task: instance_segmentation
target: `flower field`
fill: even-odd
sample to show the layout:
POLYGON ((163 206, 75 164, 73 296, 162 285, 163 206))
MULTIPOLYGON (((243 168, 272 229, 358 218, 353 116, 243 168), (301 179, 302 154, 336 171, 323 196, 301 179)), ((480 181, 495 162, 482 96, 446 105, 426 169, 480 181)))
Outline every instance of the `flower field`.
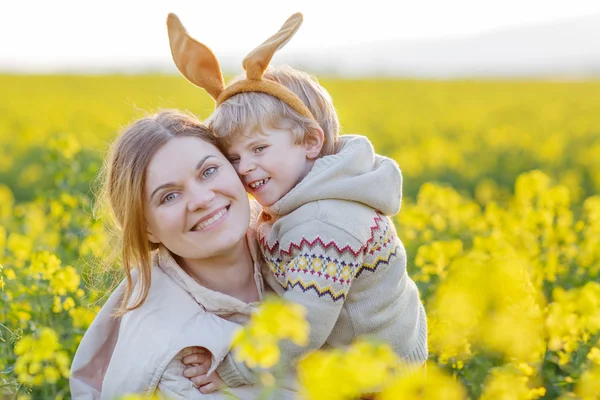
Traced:
MULTIPOLYGON (((430 360, 427 371, 394 379, 383 377, 390 354, 363 342, 346 351, 314 354, 299 366, 299 375, 306 388, 302 393, 315 399, 351 398, 385 384, 379 399, 600 399, 600 82, 340 80, 322 78, 321 82, 330 91, 339 113, 344 132, 368 135, 378 152, 397 160, 403 172, 403 207, 394 222, 407 250, 410 275, 417 282, 428 313, 430 360)), ((97 174, 108 145, 121 128, 135 119, 160 108, 179 108, 207 118, 214 106, 210 97, 178 76, 0 76, 0 330, 0 399, 67 399, 69 364, 80 340, 118 276, 118 265, 109 265, 113 248, 100 220, 93 217, 97 174)))

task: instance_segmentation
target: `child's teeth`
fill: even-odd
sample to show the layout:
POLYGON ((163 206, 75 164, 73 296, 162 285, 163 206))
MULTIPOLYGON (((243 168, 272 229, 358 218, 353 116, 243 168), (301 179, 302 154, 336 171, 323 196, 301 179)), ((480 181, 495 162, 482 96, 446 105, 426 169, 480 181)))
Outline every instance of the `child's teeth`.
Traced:
POLYGON ((257 188, 261 186, 267 182, 268 181, 268 177, 267 179, 265 179, 251 183, 250 186, 253 188, 257 188))

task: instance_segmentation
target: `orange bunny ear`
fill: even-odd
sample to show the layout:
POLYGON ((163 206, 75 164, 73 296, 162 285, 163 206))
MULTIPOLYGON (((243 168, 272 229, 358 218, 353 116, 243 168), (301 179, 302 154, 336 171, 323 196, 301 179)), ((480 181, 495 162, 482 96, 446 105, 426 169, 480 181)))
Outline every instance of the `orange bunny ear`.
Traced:
POLYGON ((243 67, 246 71, 246 76, 248 80, 260 80, 262 76, 269 64, 275 52, 282 48, 291 38, 299 28, 302 23, 303 18, 301 13, 295 13, 286 21, 277 33, 270 37, 259 46, 249 53, 243 61, 243 67))
POLYGON ((181 73, 192 83, 204 89, 216 100, 224 88, 224 82, 221 70, 218 62, 214 54, 208 47, 192 38, 187 32, 176 15, 170 12, 167 19, 167 23, 171 52, 176 65, 181 73))

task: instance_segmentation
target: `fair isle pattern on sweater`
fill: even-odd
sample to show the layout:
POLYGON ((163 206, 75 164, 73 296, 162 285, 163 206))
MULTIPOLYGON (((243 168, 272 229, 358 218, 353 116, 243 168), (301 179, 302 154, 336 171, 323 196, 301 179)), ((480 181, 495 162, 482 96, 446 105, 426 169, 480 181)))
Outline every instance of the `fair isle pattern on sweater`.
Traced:
POLYGON ((311 291, 320 297, 328 296, 335 302, 346 299, 348 292, 353 280, 361 275, 364 271, 375 272, 380 265, 389 264, 391 259, 398 254, 400 244, 390 226, 389 221, 377 212, 370 230, 372 235, 363 246, 355 250, 348 246, 341 247, 333 240, 325 244, 319 236, 310 241, 303 237, 299 243, 292 242, 287 249, 280 249, 278 240, 270 247, 265 237, 260 238, 260 245, 269 268, 281 286, 287 290, 299 289, 306 293, 311 291))

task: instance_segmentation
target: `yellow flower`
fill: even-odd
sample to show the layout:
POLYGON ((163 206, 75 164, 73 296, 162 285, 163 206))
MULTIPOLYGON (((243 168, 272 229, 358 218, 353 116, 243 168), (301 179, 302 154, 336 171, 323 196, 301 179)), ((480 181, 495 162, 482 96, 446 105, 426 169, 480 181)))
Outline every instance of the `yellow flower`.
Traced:
POLYGON ((42 366, 40 362, 38 362, 34 361, 29 364, 29 366, 28 370, 29 374, 34 375, 41 371, 42 366))
POLYGON ((34 345, 34 341, 33 336, 25 336, 16 343, 14 348, 14 352, 17 356, 26 354, 26 353, 30 352, 34 345))
POLYGON ((43 373, 45 381, 52 384, 57 382, 60 378, 60 373, 58 369, 52 366, 47 366, 43 368, 43 373))
POLYGON ((298 345, 303 346, 307 344, 309 331, 309 326, 306 320, 306 309, 301 305, 290 302, 283 301, 281 298, 273 297, 263 302, 250 321, 250 325, 258 326, 278 340, 283 339, 289 339, 298 345))
POLYGON ((400 360, 389 345, 373 341, 363 339, 354 342, 346 352, 344 358, 344 362, 349 372, 347 377, 355 381, 361 393, 375 392, 387 385, 394 376, 400 365, 400 360))
POLYGON ((67 266, 62 269, 55 272, 50 280, 50 287, 52 292, 59 295, 63 296, 69 293, 73 293, 78 289, 80 282, 80 277, 76 270, 71 266, 67 266))
POLYGON ((235 351, 235 356, 236 360, 243 362, 251 368, 259 367, 264 368, 271 368, 278 362, 280 353, 276 342, 273 338, 265 337, 260 340, 253 336, 250 330, 245 327, 239 329, 234 336, 232 346, 235 351))
POLYGON ((429 282, 434 275, 442 280, 446 277, 448 268, 452 260, 461 254, 463 250, 463 243, 459 240, 453 240, 451 241, 435 241, 429 244, 423 245, 418 248, 415 259, 415 263, 420 269, 418 273, 413 278, 418 281, 429 282))
POLYGON ((8 237, 7 246, 8 250, 14 255, 17 261, 22 261, 26 260, 30 256, 33 246, 32 240, 25 236, 15 233, 11 233, 8 237))
POLYGON ((69 368, 70 360, 66 353, 62 350, 56 333, 52 328, 43 327, 35 334, 27 335, 20 339, 15 345, 14 352, 17 357, 15 364, 15 372, 19 381, 24 384, 35 386, 42 386, 44 382, 53 383, 57 382, 61 378, 67 378, 69 375, 69 368))
POLYGON ((71 309, 75 306, 75 303, 72 297, 67 297, 64 302, 63 305, 64 310, 67 311, 71 309))
POLYGON ((522 374, 521 369, 517 366, 515 369, 513 365, 508 364, 501 368, 493 369, 484 383, 481 400, 493 400, 501 398, 508 398, 522 400, 536 399, 546 394, 544 387, 532 388, 529 383, 530 377, 522 374))
MULTIPOLYGON (((0 226, 0 259, 1 261, 5 254, 6 240, 6 232, 5 228, 1 225, 0 226)), ((1 214, 1 210, 0 212, 1 214)))
POLYGON ((5 269, 4 274, 8 281, 9 280, 14 280, 16 279, 16 275, 14 270, 12 269, 5 269))
POLYGON ((33 358, 35 359, 44 360, 51 359, 54 352, 60 348, 57 332, 50 328, 41 328, 37 342, 33 350, 33 358))
POLYGON ((298 374, 301 385, 301 394, 303 398, 315 400, 320 399, 348 399, 357 398, 362 394, 373 393, 379 391, 390 383, 400 368, 400 361, 389 345, 365 339, 361 339, 352 344, 348 349, 319 350, 310 354, 298 363, 298 374))
MULTIPOLYGON (((14 203, 14 197, 12 192, 8 186, 0 184, 0 221, 1 221, 7 218, 12 214, 12 210, 14 203)), ((0 248, 0 256, 2 256, 1 252, 0 248)))
POLYGON ((582 374, 580 379, 576 387, 575 392, 579 399, 584 400, 597 400, 600 396, 600 366, 595 365, 591 368, 587 370, 582 374))
POLYGON ((598 347, 592 347, 589 352, 587 356, 587 359, 591 360, 594 363, 598 365, 600 365, 600 348, 598 347))
POLYGON ((399 399, 408 400, 418 399, 429 400, 461 400, 467 398, 466 390, 458 381, 442 372, 438 367, 433 364, 428 364, 426 369, 422 368, 411 373, 403 374, 381 393, 377 398, 379 400, 395 400, 399 399))
POLYGON ((56 255, 46 251, 45 251, 34 254, 31 260, 31 264, 29 268, 31 274, 45 280, 49 280, 53 277, 55 273, 59 271, 61 267, 61 261, 56 255))
POLYGON ((360 393, 353 381, 344 375, 347 371, 343 358, 343 353, 339 350, 333 349, 329 351, 316 351, 310 354, 299 362, 298 367, 298 378, 301 385, 300 394, 303 399, 318 400, 338 400, 349 399, 353 397, 357 397, 360 393))
POLYGON ((432 351, 441 354, 448 354, 452 357, 464 358, 469 355, 464 353, 473 344, 507 356, 525 361, 534 361, 542 356, 544 349, 544 335, 540 292, 533 285, 525 263, 518 259, 507 256, 496 259, 485 253, 474 250, 458 258, 450 265, 446 280, 442 282, 429 304, 428 314, 431 324, 430 346, 432 351))
POLYGON ((50 139, 47 144, 48 148, 53 150, 57 152, 64 158, 69 160, 73 158, 74 156, 80 152, 81 148, 80 144, 75 135, 71 134, 62 133, 50 139))
POLYGON ((76 307, 69 310, 69 314, 73 321, 73 327, 78 328, 86 329, 90 326, 98 310, 93 310, 89 308, 85 307, 76 307))
POLYGON ((308 341, 309 326, 305 318, 306 310, 300 305, 286 302, 279 298, 269 298, 264 301, 253 315, 247 325, 239 329, 234 336, 232 345, 235 350, 235 355, 238 360, 244 362, 251 367, 258 366, 264 368, 270 368, 278 362, 280 353, 277 345, 279 340, 288 339, 300 346, 305 346, 308 341))

